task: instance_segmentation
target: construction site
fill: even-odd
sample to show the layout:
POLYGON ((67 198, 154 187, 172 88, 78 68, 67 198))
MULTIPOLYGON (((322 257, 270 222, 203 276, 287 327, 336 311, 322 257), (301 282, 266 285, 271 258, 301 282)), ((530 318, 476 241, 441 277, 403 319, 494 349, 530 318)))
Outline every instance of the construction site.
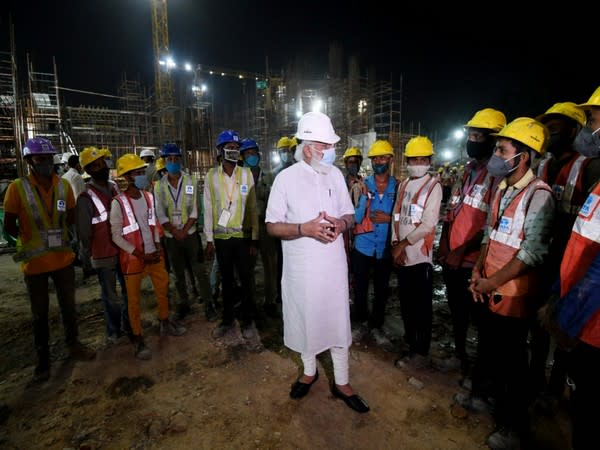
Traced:
POLYGON ((167 1, 153 0, 152 5, 152 33, 154 68, 154 83, 150 87, 124 73, 114 92, 98 92, 74 89, 61 83, 61 64, 48 56, 48 61, 38 62, 14 42, 14 26, 10 24, 7 38, 0 47, 0 141, 1 156, 0 179, 11 180, 23 174, 21 151, 24 142, 35 135, 49 138, 59 152, 78 153, 88 146, 108 147, 115 159, 127 152, 140 152, 143 148, 158 149, 164 142, 175 142, 183 148, 186 167, 201 178, 215 160, 214 138, 222 129, 235 129, 241 136, 254 138, 261 147, 263 166, 267 170, 272 168, 276 142, 280 137, 294 135, 299 117, 305 112, 319 110, 329 115, 342 139, 337 149, 339 157, 348 146, 359 146, 366 153, 370 144, 376 139, 388 139, 397 153, 395 172, 401 172, 403 143, 412 136, 401 129, 402 77, 387 73, 385 81, 372 67, 361 67, 357 57, 345 58, 343 46, 333 43, 329 45, 328 70, 317 78, 307 78, 309 61, 295 60, 285 67, 271 68, 266 57, 262 74, 239 69, 213 67, 209 64, 193 64, 174 61, 170 55, 167 8, 167 1), (86 104, 73 104, 73 98, 85 99, 86 104), (227 93, 215 99, 215 91, 227 93))

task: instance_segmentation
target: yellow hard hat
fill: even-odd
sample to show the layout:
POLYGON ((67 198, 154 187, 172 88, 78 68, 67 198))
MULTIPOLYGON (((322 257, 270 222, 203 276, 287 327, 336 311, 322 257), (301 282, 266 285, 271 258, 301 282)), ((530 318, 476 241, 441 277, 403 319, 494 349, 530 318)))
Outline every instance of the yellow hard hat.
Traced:
POLYGON ((296 137, 295 136, 290 139, 289 140, 289 148, 291 149, 297 147, 298 142, 296 137))
POLYGON ((146 164, 139 156, 135 154, 130 153, 122 156, 117 160, 117 176, 122 176, 131 171, 138 169, 145 168, 146 164))
POLYGON ((506 125, 506 117, 502 112, 491 108, 486 108, 476 112, 474 116, 468 121, 465 127, 474 128, 489 129, 498 132, 506 125))
POLYGON ((434 154, 433 149, 433 144, 428 137, 421 136, 417 136, 410 139, 406 145, 404 153, 404 156, 409 157, 422 157, 431 156, 434 154))
POLYGON ((378 156, 382 156, 389 155, 393 156, 394 154, 392 145, 386 140, 376 140, 371 146, 368 153, 368 157, 371 158, 378 156))
POLYGON ((277 143, 277 149, 283 149, 281 148, 289 149, 291 142, 290 138, 286 136, 284 136, 279 139, 277 143))
POLYGON ((439 167, 437 171, 438 173, 442 173, 444 170, 444 168, 443 167, 439 167))
POLYGON ((540 122, 534 119, 526 117, 520 117, 507 124, 500 132, 492 134, 498 137, 514 139, 526 145, 535 151, 543 155, 549 138, 549 133, 546 127, 540 122))
POLYGON ((600 87, 598 87, 593 93, 587 102, 577 105, 580 107, 587 108, 585 109, 589 108, 593 106, 600 106, 600 87))
POLYGON ((155 164, 155 168, 156 172, 158 172, 165 169, 165 161, 163 157, 159 157, 156 161, 155 164))
POLYGON ((344 162, 347 158, 355 156, 361 158, 362 160, 362 152, 356 147, 351 147, 347 149, 343 155, 344 162))
MULTIPOLYGON (((569 118, 576 121, 580 126, 585 126, 586 122, 586 118, 585 111, 580 107, 573 102, 564 102, 560 103, 556 103, 551 107, 543 114, 535 118, 539 121, 543 123, 547 119, 549 115, 554 114, 558 114, 569 118)), ((600 102, 600 96, 599 99, 600 102)))
POLYGON ((112 159, 112 154, 108 148, 102 148, 101 147, 100 152, 104 154, 103 155, 105 158, 112 159))
POLYGON ((106 157, 104 153, 96 147, 87 147, 81 152, 79 156, 80 164, 84 169, 89 164, 102 157, 106 157))

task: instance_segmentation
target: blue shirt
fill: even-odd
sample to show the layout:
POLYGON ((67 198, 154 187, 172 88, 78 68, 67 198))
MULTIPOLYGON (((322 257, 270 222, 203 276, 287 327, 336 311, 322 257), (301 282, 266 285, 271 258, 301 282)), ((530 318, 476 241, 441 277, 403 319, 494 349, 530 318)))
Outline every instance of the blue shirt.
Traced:
MULTIPOLYGON (((371 232, 358 234, 354 236, 354 248, 361 253, 368 256, 374 256, 378 259, 389 256, 390 244, 390 231, 391 219, 389 223, 373 223, 373 231, 371 232)), ((394 177, 390 176, 388 182, 386 189, 381 198, 376 188, 374 176, 372 175, 365 179, 365 184, 371 199, 370 208, 372 214, 376 211, 381 211, 391 216, 395 200, 397 188, 397 183, 394 177)), ((367 201, 367 196, 362 193, 355 211, 355 219, 356 223, 361 223, 366 213, 367 201)))

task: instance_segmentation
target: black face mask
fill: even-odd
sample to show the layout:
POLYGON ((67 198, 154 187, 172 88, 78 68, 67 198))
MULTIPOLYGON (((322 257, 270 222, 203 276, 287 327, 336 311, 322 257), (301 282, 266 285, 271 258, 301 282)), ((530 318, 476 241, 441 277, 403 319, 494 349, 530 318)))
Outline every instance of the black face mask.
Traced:
POLYGON ((109 177, 109 170, 107 167, 94 172, 89 173, 91 174, 90 175, 95 181, 104 182, 108 181, 109 177))
POLYGON ((555 157, 559 157, 563 153, 571 148, 572 143, 572 139, 568 136, 561 133, 554 133, 550 135, 549 143, 547 149, 547 151, 552 153, 555 157))
POLYGON ((358 164, 348 164, 347 166, 347 170, 349 174, 349 175, 356 176, 358 173, 359 169, 358 164))
POLYGON ((478 142, 467 140, 466 147, 467 153, 470 158, 478 159, 485 159, 491 156, 493 148, 493 141, 492 143, 488 140, 482 142, 478 142))

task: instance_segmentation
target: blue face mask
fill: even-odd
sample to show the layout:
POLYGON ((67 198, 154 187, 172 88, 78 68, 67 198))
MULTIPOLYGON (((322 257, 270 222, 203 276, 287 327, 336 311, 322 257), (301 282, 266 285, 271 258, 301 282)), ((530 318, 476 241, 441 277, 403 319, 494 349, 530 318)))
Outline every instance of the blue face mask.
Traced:
POLYGON ((142 190, 146 189, 149 185, 149 181, 146 175, 139 175, 134 177, 134 184, 138 189, 142 190))
POLYGON ((389 163, 386 163, 382 164, 373 164, 372 169, 373 167, 373 172, 376 174, 382 174, 388 171, 389 169, 389 163))
POLYGON ((323 157, 320 162, 323 164, 330 166, 333 165, 336 156, 334 148, 329 148, 323 151, 323 157))
POLYGON ((176 174, 180 172, 181 168, 181 164, 178 162, 167 162, 166 165, 167 172, 171 174, 176 174))
POLYGON ((259 162, 259 156, 257 155, 251 155, 246 158, 245 159, 245 163, 247 167, 249 167, 253 168, 258 166, 259 162))
POLYGON ((290 158, 290 154, 287 152, 281 152, 280 154, 280 158, 283 163, 285 163, 289 162, 290 158))

